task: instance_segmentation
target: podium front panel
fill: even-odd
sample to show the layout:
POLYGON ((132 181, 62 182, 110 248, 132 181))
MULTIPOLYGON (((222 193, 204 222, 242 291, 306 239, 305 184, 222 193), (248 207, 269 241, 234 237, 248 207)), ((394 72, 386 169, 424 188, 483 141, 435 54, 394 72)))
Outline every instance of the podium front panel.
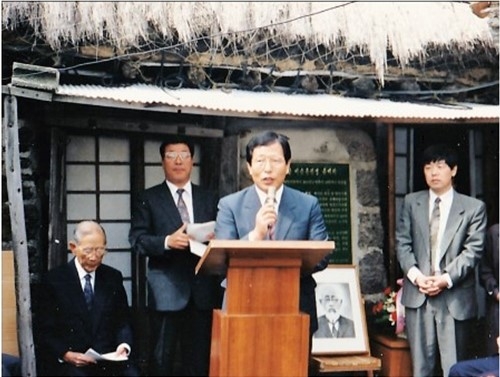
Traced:
POLYGON ((214 321, 212 333, 212 344, 210 362, 210 377, 307 377, 308 373, 309 349, 309 316, 304 314, 286 315, 231 315, 216 309, 214 313, 214 321))
POLYGON ((299 309, 300 268, 301 262, 299 257, 293 258, 238 258, 230 260, 227 278, 227 287, 226 294, 227 312, 233 314, 297 314, 299 309))

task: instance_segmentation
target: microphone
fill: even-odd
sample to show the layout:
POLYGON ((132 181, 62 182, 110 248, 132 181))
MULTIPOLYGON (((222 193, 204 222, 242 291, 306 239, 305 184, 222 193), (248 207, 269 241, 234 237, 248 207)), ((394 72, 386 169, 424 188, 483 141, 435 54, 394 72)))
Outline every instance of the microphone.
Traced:
POLYGON ((270 186, 267 191, 267 196, 265 202, 265 204, 272 203, 274 207, 275 202, 276 190, 277 189, 273 186, 270 186))

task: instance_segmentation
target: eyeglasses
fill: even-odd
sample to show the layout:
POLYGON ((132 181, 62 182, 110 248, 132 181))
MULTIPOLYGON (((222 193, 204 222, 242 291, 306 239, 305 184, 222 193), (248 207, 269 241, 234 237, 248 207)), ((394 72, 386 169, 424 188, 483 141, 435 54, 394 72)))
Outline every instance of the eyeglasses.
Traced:
POLYGON ((106 249, 105 247, 84 247, 86 248, 82 248, 81 250, 84 254, 89 255, 93 253, 95 253, 99 256, 105 255, 106 249))
POLYGON ((169 151, 165 153, 165 158, 171 160, 176 160, 179 156, 182 161, 191 157, 191 156, 190 152, 183 152, 169 151))
POLYGON ((325 296, 323 299, 324 302, 328 302, 337 303, 341 301, 341 299, 333 297, 325 296))
POLYGON ((266 165, 267 161, 273 167, 277 167, 281 166, 286 163, 285 162, 284 158, 280 157, 256 157, 252 162, 252 166, 257 167, 255 168, 263 169, 266 165))

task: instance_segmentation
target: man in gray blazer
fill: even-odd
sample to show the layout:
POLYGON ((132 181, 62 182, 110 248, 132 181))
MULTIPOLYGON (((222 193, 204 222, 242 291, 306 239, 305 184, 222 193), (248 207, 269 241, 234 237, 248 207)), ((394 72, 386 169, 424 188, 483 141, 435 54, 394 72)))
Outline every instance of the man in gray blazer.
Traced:
POLYGON ((405 197, 396 231, 397 256, 405 277, 402 296, 402 303, 405 307, 407 337, 409 342, 413 366, 413 375, 421 377, 434 376, 438 358, 440 358, 443 376, 447 377, 451 366, 458 361, 468 358, 467 352, 467 343, 470 339, 470 327, 477 314, 477 307, 475 295, 475 268, 481 258, 485 241, 486 213, 485 204, 479 200, 459 193, 453 189, 453 179, 457 173, 458 156, 454 150, 444 145, 429 146, 423 153, 422 160, 423 171, 429 190, 409 194, 405 197))
MULTIPOLYGON (((318 199, 315 197, 286 186, 283 183, 290 169, 291 157, 291 151, 287 136, 268 131, 257 134, 250 140, 246 147, 247 168, 255 184, 223 198, 219 202, 215 231, 217 239, 263 240, 267 239, 284 240, 327 240, 328 236, 318 199)), ((315 295, 316 284, 312 274, 300 276, 300 295, 299 302, 300 310, 310 315, 310 336, 318 328, 315 295)), ((329 260, 328 255, 316 266, 314 272, 322 270, 327 267, 329 260)))
POLYGON ((200 258, 190 251, 189 238, 185 231, 188 222, 202 223, 215 220, 218 198, 215 193, 191 183, 190 177, 193 166, 194 146, 190 140, 182 136, 174 135, 164 141, 159 148, 166 180, 159 184, 144 191, 135 204, 129 237, 133 250, 143 256, 148 256, 148 306, 151 316, 150 375, 167 376, 177 375, 192 376, 208 376, 209 368, 212 316, 213 309, 220 307, 221 297, 220 278, 201 274, 195 275, 195 267, 200 258), (181 361, 181 371, 175 371, 174 367, 175 361, 181 361), (178 209, 181 197, 183 210, 178 209), (176 353, 179 344, 181 355, 176 353), (181 212, 188 217, 181 219, 181 212), (185 190, 179 194, 178 189, 185 190))

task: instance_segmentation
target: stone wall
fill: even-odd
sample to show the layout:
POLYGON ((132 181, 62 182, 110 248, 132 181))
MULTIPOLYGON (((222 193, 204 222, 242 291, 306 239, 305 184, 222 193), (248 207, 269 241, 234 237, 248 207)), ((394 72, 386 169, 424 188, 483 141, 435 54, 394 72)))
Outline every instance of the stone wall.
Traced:
MULTIPOLYGON (((19 147, 25 222, 29 260, 30 280, 33 282, 38 281, 41 276, 46 246, 47 232, 46 225, 48 201, 48 194, 45 189, 48 185, 48 162, 50 158, 50 148, 44 131, 29 121, 19 120, 19 147)), ((13 249, 7 185, 7 181, 5 173, 5 164, 2 165, 2 250, 9 250, 13 249)))

